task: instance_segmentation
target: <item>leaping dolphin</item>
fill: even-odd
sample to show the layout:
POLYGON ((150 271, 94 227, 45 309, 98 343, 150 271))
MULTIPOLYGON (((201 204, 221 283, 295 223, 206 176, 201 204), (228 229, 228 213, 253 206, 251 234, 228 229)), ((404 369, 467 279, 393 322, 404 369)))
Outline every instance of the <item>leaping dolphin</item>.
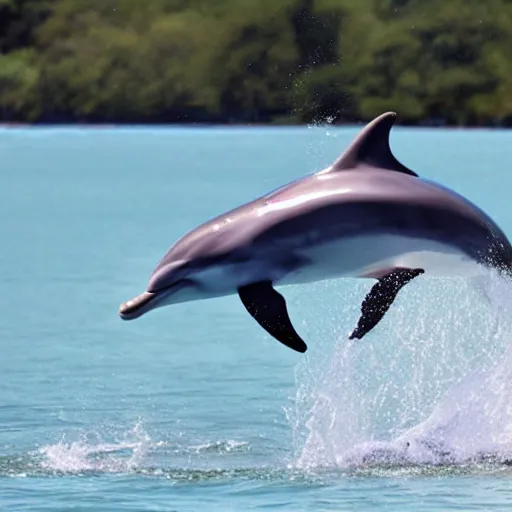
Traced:
POLYGON ((120 306, 120 317, 126 320, 133 319, 153 309, 176 303, 222 296, 237 293, 248 312, 266 331, 281 343, 301 353, 308 347, 291 324, 284 297, 274 289, 276 285, 296 284, 349 276, 378 279, 362 303, 358 324, 349 337, 360 339, 378 324, 404 285, 421 274, 439 276, 477 276, 490 267, 510 277, 512 266, 512 248, 506 236, 491 218, 462 196, 440 185, 424 180, 397 160, 390 149, 388 138, 397 114, 389 111, 369 123, 341 156, 328 168, 300 179, 215 218, 191 231, 173 245, 152 273, 146 291, 120 306))

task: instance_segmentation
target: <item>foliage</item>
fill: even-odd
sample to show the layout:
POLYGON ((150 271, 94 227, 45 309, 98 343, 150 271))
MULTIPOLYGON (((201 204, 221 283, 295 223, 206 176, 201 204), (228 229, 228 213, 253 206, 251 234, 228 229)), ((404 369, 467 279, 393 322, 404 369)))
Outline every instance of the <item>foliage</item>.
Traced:
POLYGON ((387 110, 397 110, 402 121, 413 124, 436 121, 456 125, 512 124, 512 4, 511 0, 295 0, 4 0, 0 0, 0 119, 7 121, 44 122, 252 122, 348 122, 366 120, 387 110))

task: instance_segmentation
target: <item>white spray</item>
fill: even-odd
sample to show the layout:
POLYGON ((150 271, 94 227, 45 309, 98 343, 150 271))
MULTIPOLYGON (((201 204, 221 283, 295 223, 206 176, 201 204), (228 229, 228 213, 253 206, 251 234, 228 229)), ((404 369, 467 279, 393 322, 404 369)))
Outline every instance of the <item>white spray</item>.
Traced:
MULTIPOLYGON (((321 361, 304 360, 297 369, 297 392, 293 406, 287 413, 294 432, 295 466, 299 468, 332 467, 344 468, 369 464, 450 464, 491 458, 500 460, 512 458, 512 350, 508 333, 512 309, 512 286, 491 274, 478 291, 473 284, 460 279, 427 279, 404 290, 388 313, 380 329, 362 341, 348 343, 346 335, 340 336, 332 354, 321 361), (482 298, 482 286, 488 300, 482 298)), ((338 308, 336 317, 344 313, 338 308)), ((354 314, 347 300, 347 309, 354 314)))

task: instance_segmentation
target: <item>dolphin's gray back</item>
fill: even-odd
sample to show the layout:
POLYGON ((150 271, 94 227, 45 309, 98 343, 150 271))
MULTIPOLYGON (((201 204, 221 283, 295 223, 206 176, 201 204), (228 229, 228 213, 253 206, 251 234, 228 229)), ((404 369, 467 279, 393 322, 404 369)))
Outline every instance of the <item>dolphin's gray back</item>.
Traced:
POLYGON ((265 223, 265 227, 255 240, 258 244, 266 245, 277 239, 284 247, 286 240, 303 238, 305 244, 328 241, 335 238, 377 234, 390 234, 432 240, 453 246, 480 263, 509 267, 512 261, 512 248, 507 238, 495 222, 480 209, 460 195, 437 184, 404 174, 372 169, 358 170, 318 175, 266 200, 266 205, 261 208, 269 217, 265 223), (294 198, 309 196, 311 199, 293 207, 294 198), (302 233, 308 233, 310 237, 304 237, 302 233), (283 205, 290 204, 288 208, 283 205))
POLYGON ((240 261, 250 258, 286 258, 302 247, 325 243, 335 239, 376 234, 388 234, 433 240, 453 246, 478 262, 508 268, 512 261, 512 248, 500 228, 482 211, 463 197, 441 186, 407 174, 370 168, 309 176, 213 219, 186 235, 173 246, 160 262, 153 274, 176 261, 198 263, 217 260, 240 261))

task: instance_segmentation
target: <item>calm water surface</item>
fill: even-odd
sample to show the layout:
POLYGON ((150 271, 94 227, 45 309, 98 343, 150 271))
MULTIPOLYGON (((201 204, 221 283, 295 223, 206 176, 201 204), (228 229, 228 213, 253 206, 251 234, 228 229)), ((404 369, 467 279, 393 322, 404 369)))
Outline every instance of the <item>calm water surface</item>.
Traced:
MULTIPOLYGON (((347 344, 347 334, 357 322, 360 303, 370 283, 336 281, 281 289, 288 299, 291 317, 311 348, 306 356, 294 353, 265 334, 234 297, 185 304, 153 312, 135 322, 122 322, 116 314, 119 304, 143 290, 151 270, 175 239, 206 219, 331 163, 357 133, 357 128, 219 129, 2 129, 0 139, 0 387, 0 511, 241 511, 257 509, 297 511, 350 510, 509 510, 512 505, 512 363, 509 351, 512 293, 505 284, 491 278, 485 284, 488 302, 464 281, 419 279, 407 287, 378 329, 358 344, 347 344)), ((396 156, 421 175, 457 189, 486 210, 512 236, 511 188, 512 132, 412 130, 397 128, 390 139, 396 156)))

